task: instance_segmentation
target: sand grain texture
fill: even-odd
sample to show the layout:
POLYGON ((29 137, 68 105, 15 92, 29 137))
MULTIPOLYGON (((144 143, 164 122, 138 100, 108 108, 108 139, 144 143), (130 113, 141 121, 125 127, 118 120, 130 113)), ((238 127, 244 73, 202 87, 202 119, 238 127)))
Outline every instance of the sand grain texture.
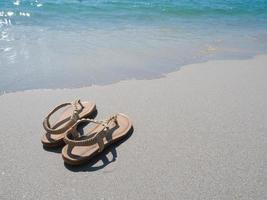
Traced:
POLYGON ((95 86, 78 89, 50 90, 38 90, 6 94, 0 97, 0 109, 1 113, 0 122, 1 130, 0 151, 0 199, 119 199, 242 199, 267 199, 267 153, 267 56, 263 55, 247 60, 225 61, 213 61, 183 67, 180 71, 169 74, 164 78, 153 80, 131 80, 105 86, 95 86), (123 143, 104 152, 111 161, 113 152, 116 161, 108 163, 105 159, 106 166, 101 167, 101 161, 76 168, 66 168, 59 153, 44 151, 40 141, 41 136, 44 131, 41 124, 44 117, 51 108, 59 103, 78 98, 85 100, 94 100, 97 104, 99 112, 98 119, 119 111, 127 114, 132 118, 135 130, 130 138, 123 143))

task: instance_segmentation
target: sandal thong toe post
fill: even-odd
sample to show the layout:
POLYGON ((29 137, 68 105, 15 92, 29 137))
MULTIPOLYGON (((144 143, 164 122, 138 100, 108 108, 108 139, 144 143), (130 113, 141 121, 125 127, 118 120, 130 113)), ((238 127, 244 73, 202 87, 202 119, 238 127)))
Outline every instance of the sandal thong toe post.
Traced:
POLYGON ((43 122, 43 126, 46 132, 43 136, 41 140, 42 143, 44 147, 56 147, 60 146, 64 144, 64 137, 68 129, 69 129, 80 119, 86 117, 92 117, 96 111, 96 104, 91 102, 77 100, 71 103, 64 103, 58 106, 51 111, 45 118, 43 122), (50 123, 50 117, 56 112, 65 107, 67 107, 65 109, 58 118, 52 126, 50 123))
POLYGON ((120 113, 115 115, 104 121, 98 121, 90 119, 84 119, 78 120, 76 124, 72 128, 68 130, 65 136, 64 140, 66 144, 62 150, 62 156, 65 163, 72 165, 78 165, 86 162, 96 155, 100 153, 109 145, 117 141, 122 139, 129 134, 132 128, 132 125, 129 119, 126 115, 120 113), (77 130, 78 124, 83 122, 91 122, 95 124, 90 130, 88 134, 81 135, 77 130))

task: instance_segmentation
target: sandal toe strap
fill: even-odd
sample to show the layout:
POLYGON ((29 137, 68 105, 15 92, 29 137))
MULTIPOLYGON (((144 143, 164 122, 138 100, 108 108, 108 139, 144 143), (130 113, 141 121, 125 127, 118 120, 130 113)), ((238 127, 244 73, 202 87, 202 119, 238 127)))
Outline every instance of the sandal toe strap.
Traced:
POLYGON ((115 115, 104 121, 99 121, 91 119, 84 119, 78 120, 76 124, 70 129, 69 130, 64 138, 64 142, 69 145, 73 147, 76 146, 87 146, 92 145, 97 143, 99 147, 99 150, 97 151, 102 152, 104 149, 104 140, 103 140, 108 134, 110 129, 109 128, 109 124, 112 120, 113 121, 117 124, 117 115, 115 115), (91 122, 102 125, 102 128, 96 133, 92 135, 89 134, 87 139, 79 140, 80 134, 77 134, 77 125, 82 122, 91 122), (71 135, 76 139, 70 139, 69 135, 71 135), (77 137, 78 135, 78 139, 77 137))

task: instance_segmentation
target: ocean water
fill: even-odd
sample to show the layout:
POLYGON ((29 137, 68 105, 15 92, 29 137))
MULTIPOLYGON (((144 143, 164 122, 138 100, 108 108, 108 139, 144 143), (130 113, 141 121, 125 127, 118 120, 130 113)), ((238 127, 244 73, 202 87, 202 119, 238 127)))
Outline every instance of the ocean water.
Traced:
POLYGON ((0 93, 43 88, 71 88, 87 86, 94 84, 107 84, 127 79, 148 79, 160 77, 169 72, 177 70, 183 65, 215 59, 241 59, 267 52, 267 0, 116 0, 0 0, 0 93))

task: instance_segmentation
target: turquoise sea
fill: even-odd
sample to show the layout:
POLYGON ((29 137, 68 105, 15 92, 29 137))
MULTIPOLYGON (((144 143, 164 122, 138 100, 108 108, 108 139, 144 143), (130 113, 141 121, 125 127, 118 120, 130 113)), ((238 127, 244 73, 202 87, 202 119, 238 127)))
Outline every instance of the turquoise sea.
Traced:
POLYGON ((0 93, 31 89, 48 88, 70 88, 88 86, 95 84, 107 84, 126 79, 149 79, 159 77, 166 73, 177 70, 183 65, 215 59, 245 59, 249 57, 267 52, 267 0, 116 0, 0 0, 0 93))

